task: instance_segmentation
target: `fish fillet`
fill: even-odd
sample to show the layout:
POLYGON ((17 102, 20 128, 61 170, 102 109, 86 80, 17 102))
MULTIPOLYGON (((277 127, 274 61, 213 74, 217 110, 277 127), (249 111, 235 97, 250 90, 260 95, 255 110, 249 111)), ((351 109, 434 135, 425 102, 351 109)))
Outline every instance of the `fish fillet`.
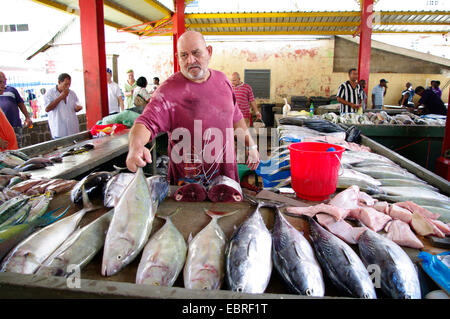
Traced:
POLYGON ((394 220, 389 222, 388 231, 386 237, 390 239, 399 245, 418 249, 422 249, 424 246, 423 244, 411 230, 410 226, 406 223, 400 220, 394 220))

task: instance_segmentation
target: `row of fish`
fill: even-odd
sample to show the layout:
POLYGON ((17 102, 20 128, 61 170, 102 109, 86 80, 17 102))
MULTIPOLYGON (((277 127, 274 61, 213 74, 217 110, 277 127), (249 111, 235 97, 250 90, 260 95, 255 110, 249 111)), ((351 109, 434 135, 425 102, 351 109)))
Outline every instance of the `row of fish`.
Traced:
POLYGON ((336 124, 355 125, 361 124, 366 125, 418 125, 441 126, 445 126, 445 119, 441 119, 439 118, 435 119, 417 116, 417 115, 407 112, 403 112, 392 116, 388 115, 384 110, 380 112, 368 112, 363 114, 349 113, 338 115, 334 113, 327 113, 322 115, 322 118, 336 124))

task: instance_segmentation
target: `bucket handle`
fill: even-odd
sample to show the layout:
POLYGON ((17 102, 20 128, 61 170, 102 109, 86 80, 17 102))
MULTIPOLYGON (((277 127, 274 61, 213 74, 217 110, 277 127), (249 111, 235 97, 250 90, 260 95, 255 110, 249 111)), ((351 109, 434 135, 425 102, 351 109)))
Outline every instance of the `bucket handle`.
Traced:
POLYGON ((339 168, 338 176, 341 176, 344 172, 344 170, 342 166, 341 160, 337 154, 334 154, 338 160, 340 165, 339 168))

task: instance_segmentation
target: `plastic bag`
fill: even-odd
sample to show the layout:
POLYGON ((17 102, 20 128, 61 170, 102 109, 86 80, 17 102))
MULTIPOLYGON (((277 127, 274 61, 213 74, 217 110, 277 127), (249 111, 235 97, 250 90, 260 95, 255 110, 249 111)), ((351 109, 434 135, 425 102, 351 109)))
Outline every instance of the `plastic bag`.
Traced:
POLYGON ((97 125, 119 124, 123 124, 127 126, 128 128, 132 127, 135 121, 140 114, 137 113, 129 110, 125 110, 125 111, 115 114, 104 117, 102 120, 97 122, 97 125))
POLYGON ((450 255, 450 252, 446 252, 436 255, 434 255, 421 251, 418 256, 422 261, 422 266, 426 273, 443 289, 450 295, 450 268, 442 262, 439 258, 445 256, 450 255))
POLYGON ((105 136, 113 135, 118 133, 129 128, 125 125, 121 124, 108 124, 106 125, 95 125, 91 128, 90 132, 92 137, 95 138, 99 138, 105 136))

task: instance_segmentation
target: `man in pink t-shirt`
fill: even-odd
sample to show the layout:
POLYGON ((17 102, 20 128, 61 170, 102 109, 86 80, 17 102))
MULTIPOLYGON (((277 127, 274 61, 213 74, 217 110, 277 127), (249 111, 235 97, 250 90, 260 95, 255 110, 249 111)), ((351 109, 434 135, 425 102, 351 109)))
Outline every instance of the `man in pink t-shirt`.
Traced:
POLYGON ((260 121, 262 118, 261 114, 258 109, 254 98, 252 89, 250 85, 241 81, 239 73, 235 72, 232 75, 231 81, 238 105, 241 111, 246 122, 247 127, 252 125, 250 107, 251 106, 257 117, 260 121))
POLYGON ((207 68, 212 54, 212 47, 207 45, 201 33, 193 31, 187 31, 179 39, 177 43, 177 57, 181 71, 174 74, 165 81, 155 92, 143 112, 135 122, 129 137, 129 151, 126 162, 129 170, 134 171, 152 161, 150 151, 144 146, 160 132, 168 132, 169 140, 168 150, 170 159, 169 168, 169 179, 171 184, 180 184, 180 182, 197 182, 206 183, 217 175, 225 175, 239 182, 234 145, 234 133, 241 133, 249 150, 247 164, 250 169, 256 169, 259 163, 259 154, 255 143, 249 133, 241 112, 236 102, 231 84, 224 73, 207 68))

